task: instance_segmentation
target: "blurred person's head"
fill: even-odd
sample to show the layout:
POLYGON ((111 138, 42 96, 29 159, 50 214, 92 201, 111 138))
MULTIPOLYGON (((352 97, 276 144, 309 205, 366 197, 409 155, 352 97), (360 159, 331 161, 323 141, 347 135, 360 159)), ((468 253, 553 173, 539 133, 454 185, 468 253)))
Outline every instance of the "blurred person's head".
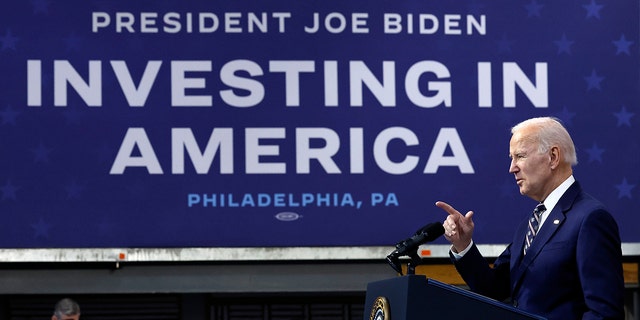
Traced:
POLYGON ((73 300, 68 298, 64 298, 56 303, 53 315, 51 319, 54 320, 80 320, 80 308, 77 302, 73 300))

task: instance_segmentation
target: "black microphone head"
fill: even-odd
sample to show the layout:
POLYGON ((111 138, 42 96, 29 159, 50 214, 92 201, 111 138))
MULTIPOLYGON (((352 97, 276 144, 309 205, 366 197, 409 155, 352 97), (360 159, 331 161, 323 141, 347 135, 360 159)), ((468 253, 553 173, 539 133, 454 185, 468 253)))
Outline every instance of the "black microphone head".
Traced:
POLYGON ((416 230, 416 235, 419 234, 425 234, 424 242, 430 242, 436 239, 442 235, 444 234, 444 228, 442 224, 443 223, 435 222, 427 225, 421 228, 417 231, 416 230))

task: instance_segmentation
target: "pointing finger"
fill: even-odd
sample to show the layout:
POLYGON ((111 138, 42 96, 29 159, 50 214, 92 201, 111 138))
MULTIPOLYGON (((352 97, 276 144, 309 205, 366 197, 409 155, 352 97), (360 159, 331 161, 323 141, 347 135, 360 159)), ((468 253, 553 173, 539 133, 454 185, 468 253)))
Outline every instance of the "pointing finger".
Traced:
POLYGON ((459 212, 450 205, 447 203, 440 201, 438 201, 434 204, 438 207, 442 209, 448 213, 450 215, 460 214, 459 212))

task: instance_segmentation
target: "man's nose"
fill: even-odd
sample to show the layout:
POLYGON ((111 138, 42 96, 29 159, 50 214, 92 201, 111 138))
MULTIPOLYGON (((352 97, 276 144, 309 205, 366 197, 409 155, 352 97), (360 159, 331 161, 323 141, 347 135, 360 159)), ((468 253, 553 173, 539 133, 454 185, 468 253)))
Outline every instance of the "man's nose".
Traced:
POLYGON ((515 161, 513 160, 511 160, 509 168, 509 173, 514 173, 518 171, 518 167, 515 165, 515 161))

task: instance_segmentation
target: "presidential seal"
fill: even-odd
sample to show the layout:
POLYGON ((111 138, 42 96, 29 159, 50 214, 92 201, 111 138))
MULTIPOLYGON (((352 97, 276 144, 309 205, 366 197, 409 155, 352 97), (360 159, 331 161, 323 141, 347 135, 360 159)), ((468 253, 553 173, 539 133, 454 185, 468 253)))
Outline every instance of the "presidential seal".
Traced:
POLYGON ((371 311, 369 320, 390 320, 391 318, 389 309, 389 305, 386 298, 384 297, 377 297, 374 302, 371 311))

